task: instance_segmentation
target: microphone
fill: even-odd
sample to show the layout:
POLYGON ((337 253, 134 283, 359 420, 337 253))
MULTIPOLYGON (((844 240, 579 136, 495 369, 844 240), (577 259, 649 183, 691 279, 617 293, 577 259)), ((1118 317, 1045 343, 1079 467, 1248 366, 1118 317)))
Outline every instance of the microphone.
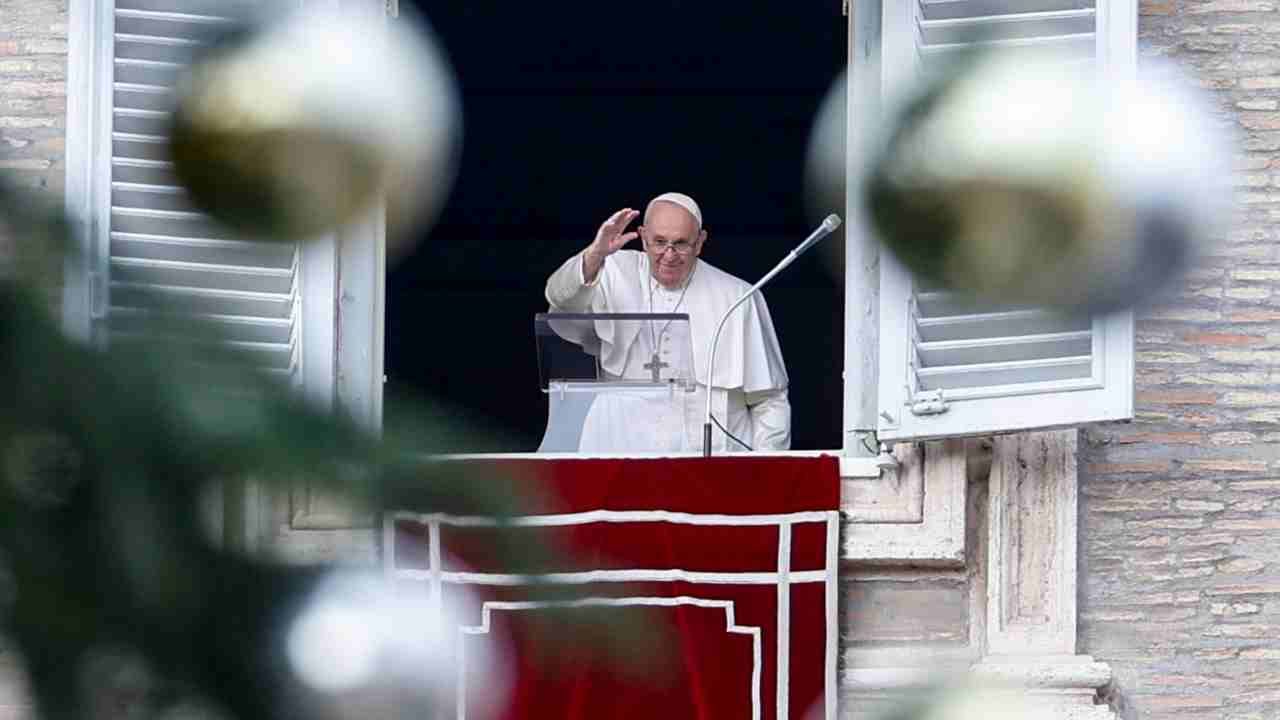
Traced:
POLYGON ((780 272, 792 263, 803 253, 840 226, 842 220, 834 213, 827 216, 813 232, 770 271, 740 297, 724 312, 717 325, 710 347, 706 377, 706 408, 703 432, 703 457, 711 457, 712 423, 712 382, 716 351, 721 332, 730 315, 743 303, 780 272))
POLYGON ((839 216, 833 213, 827 216, 819 227, 795 249, 789 258, 792 260, 802 254, 827 235, 831 233, 839 227, 842 221, 839 216))

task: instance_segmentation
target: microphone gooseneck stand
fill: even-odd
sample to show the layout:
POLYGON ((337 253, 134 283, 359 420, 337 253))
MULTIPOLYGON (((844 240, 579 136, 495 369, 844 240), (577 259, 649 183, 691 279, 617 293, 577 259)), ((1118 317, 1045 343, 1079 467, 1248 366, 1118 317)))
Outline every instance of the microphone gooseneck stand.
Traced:
POLYGON ((718 323, 710 345, 706 378, 706 409, 703 430, 703 457, 710 457, 712 442, 712 382, 716 351, 721 333, 726 322, 732 313, 743 303, 780 272, 821 239, 839 227, 841 220, 837 214, 828 215, 819 227, 770 271, 734 302, 722 316, 718 323))

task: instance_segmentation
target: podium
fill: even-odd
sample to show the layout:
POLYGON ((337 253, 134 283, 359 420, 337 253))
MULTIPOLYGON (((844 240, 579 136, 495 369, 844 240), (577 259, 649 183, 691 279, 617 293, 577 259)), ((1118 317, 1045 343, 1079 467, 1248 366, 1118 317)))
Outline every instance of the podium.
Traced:
POLYGON ((541 313, 534 317, 541 388, 548 398, 548 421, 538 453, 629 453, 688 452, 697 450, 701 443, 689 316, 683 313, 541 313))

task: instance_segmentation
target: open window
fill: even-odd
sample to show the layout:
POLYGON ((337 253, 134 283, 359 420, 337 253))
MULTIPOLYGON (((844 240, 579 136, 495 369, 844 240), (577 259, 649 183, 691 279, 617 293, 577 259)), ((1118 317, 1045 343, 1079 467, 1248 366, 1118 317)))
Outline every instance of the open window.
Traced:
MULTIPOLYGON (((891 441, 998 433, 1131 418, 1133 407, 1133 313, 1070 317, 1038 307, 966 303, 947 293, 919 286, 888 253, 881 253, 879 265, 877 432, 880 440, 891 441)), ((1136 60, 1136 6, 1132 0, 1005 0, 889 0, 861 5, 857 9, 879 9, 879 53, 853 53, 851 77, 874 77, 879 83, 871 104, 896 94, 932 63, 944 63, 976 36, 1005 49, 1033 52, 1048 49, 1063 51, 1067 61, 1091 66, 1110 82, 1131 82, 1136 60)), ((877 33, 874 21, 850 28, 864 37, 877 33)), ((847 342, 859 340, 851 328, 847 342)))
MULTIPOLYGON (((370 427, 380 424, 383 371, 384 224, 380 212, 333 235, 300 245, 263 244, 219 230, 191 207, 168 166, 162 134, 175 78, 190 57, 201 31, 251 0, 87 0, 71 4, 67 139, 67 202, 87 249, 66 277, 65 324, 74 335, 98 344, 134 329, 147 307, 139 290, 164 298, 165 305, 215 321, 233 342, 253 352, 264 370, 283 377, 323 406, 341 405, 370 427)), ((1031 307, 971 307, 912 283, 910 277, 887 255, 876 266, 876 332, 868 336, 855 326, 863 306, 846 297, 846 430, 853 387, 869 398, 871 428, 884 440, 970 435, 1128 418, 1132 411, 1132 316, 1065 318, 1031 307), (853 372, 850 357, 865 356, 874 372, 853 372)), ((1016 47, 1065 46, 1113 82, 1131 82, 1137 53, 1135 0, 857 0, 851 4, 849 145, 882 111, 880 101, 927 63, 944 61, 977 29, 992 32, 996 42, 1016 47)), ((862 242, 850 216, 849 243, 862 242)), ((527 300, 542 309, 536 287, 527 300)), ((724 101, 704 98, 708 112, 724 101)), ((519 308, 521 329, 532 315, 519 308)), ((711 175, 693 184, 713 186, 711 175)))

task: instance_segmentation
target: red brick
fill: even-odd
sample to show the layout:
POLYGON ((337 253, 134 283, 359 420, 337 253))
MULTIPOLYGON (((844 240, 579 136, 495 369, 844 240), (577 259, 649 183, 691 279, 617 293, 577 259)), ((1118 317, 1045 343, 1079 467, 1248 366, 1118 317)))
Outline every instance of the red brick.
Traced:
POLYGON ((1248 491, 1253 491, 1257 490, 1264 491, 1280 491, 1280 479, 1270 479, 1266 480, 1256 480, 1236 482, 1232 482, 1229 487, 1233 490, 1248 491))
POLYGON ((1227 346, 1249 346, 1263 344, 1267 340, 1263 337, 1252 335, 1222 333, 1187 333, 1181 337, 1184 342, 1192 344, 1227 346))
POLYGON ((1268 469, 1266 461, 1242 460, 1187 460, 1184 464, 1187 469, 1220 472, 1264 472, 1268 469))
MULTIPOLYGON (((1242 126, 1248 129, 1267 130, 1273 130, 1280 129, 1280 113, 1268 112, 1242 112, 1239 116, 1239 121, 1242 126)), ((1280 85, 1269 85, 1266 87, 1275 87, 1280 88, 1280 85)), ((1261 202, 1266 202, 1270 200, 1264 200, 1261 202)))
POLYGON ((1211 708, 1223 706, 1223 699, 1218 697, 1190 696, 1146 696, 1141 698, 1142 705, 1157 708, 1166 709, 1189 708, 1211 708))
POLYGON ((1280 583, 1264 583, 1259 584, 1224 585, 1206 588, 1204 592, 1208 596, 1265 595, 1271 595, 1280 594, 1280 583))
POLYGON ((1233 322, 1275 322, 1280 321, 1280 311, 1268 310, 1260 310, 1243 310, 1231 313, 1227 317, 1228 321, 1233 322))
POLYGON ((1260 518, 1256 519, 1242 519, 1220 520, 1214 523, 1213 528, 1217 530, 1238 531, 1275 531, 1280 530, 1280 518, 1260 518))
POLYGON ((1132 435, 1118 436, 1115 440, 1121 444, 1148 443, 1161 444, 1194 444, 1203 442, 1205 438, 1204 433, 1190 432, 1166 432, 1164 433, 1136 433, 1132 435))
POLYGON ((1212 405, 1217 401, 1217 393, 1205 391, 1165 391, 1141 391, 1136 394, 1136 402, 1146 404, 1181 404, 1212 405))
POLYGON ((1088 465, 1088 469, 1091 473, 1098 474, 1143 473, 1164 472, 1170 470, 1170 463, 1166 461, 1153 462, 1115 463, 1096 463, 1088 465))

